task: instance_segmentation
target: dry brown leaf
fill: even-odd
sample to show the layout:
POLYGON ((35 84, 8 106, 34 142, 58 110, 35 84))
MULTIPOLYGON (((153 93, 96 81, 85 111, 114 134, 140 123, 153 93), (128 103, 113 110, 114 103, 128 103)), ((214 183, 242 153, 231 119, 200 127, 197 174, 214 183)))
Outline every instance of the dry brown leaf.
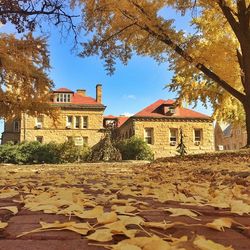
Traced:
POLYGON ((119 250, 123 248, 119 248, 122 246, 130 245, 139 247, 139 249, 146 250, 170 250, 171 248, 170 244, 160 238, 156 236, 152 236, 154 237, 138 237, 130 239, 127 239, 120 242, 111 249, 119 250))
POLYGON ((144 220, 142 217, 137 216, 133 216, 119 215, 118 217, 122 222, 125 226, 130 225, 138 225, 138 226, 145 221, 144 220))
POLYGON ((0 192, 0 199, 6 198, 10 198, 15 196, 19 194, 19 192, 13 189, 1 189, 0 192))
POLYGON ((140 224, 145 227, 149 227, 161 229, 165 230, 173 227, 177 225, 183 225, 188 226, 188 224, 181 222, 166 223, 164 222, 144 222, 140 224))
POLYGON ((198 220, 200 219, 196 218, 193 217, 197 217, 199 213, 195 211, 195 212, 185 208, 168 208, 163 210, 171 213, 170 217, 171 216, 175 217, 178 216, 187 216, 197 220, 198 220))
POLYGON ((133 206, 128 205, 126 206, 120 206, 114 205, 110 208, 116 212, 121 214, 135 212, 133 211, 137 210, 137 208, 133 206))
POLYGON ((25 232, 17 236, 17 237, 21 237, 28 234, 32 233, 48 231, 53 231, 68 230, 73 231, 82 235, 86 235, 89 231, 93 229, 88 223, 77 223, 73 221, 66 222, 62 223, 58 221, 56 221, 53 223, 48 223, 40 221, 41 227, 28 232, 25 232))
POLYGON ((1 222, 0 220, 0 229, 2 229, 6 227, 7 227, 8 223, 4 222, 1 222))
POLYGON ((108 213, 104 213, 98 216, 97 219, 98 223, 101 224, 105 224, 112 223, 116 221, 117 221, 118 218, 116 213, 114 212, 110 212, 108 213))
POLYGON ((232 214, 233 213, 235 213, 241 215, 246 214, 250 214, 250 205, 249 205, 245 203, 241 200, 232 200, 230 204, 232 214))
POLYGON ((112 234, 110 229, 99 229, 97 230, 92 234, 86 237, 90 240, 101 242, 107 242, 112 240, 112 238, 113 234, 112 234))
POLYGON ((201 250, 234 250, 231 246, 227 247, 226 247, 211 240, 207 240, 204 236, 198 235, 197 235, 193 242, 193 244, 201 250))
POLYGON ((17 214, 18 212, 18 208, 15 206, 8 206, 4 207, 0 207, 0 210, 8 210, 12 212, 13 214, 17 214))
POLYGON ((96 218, 100 216, 104 213, 103 211, 103 207, 101 206, 96 206, 95 208, 91 210, 87 210, 80 212, 74 212, 74 213, 77 217, 85 219, 89 219, 96 218))

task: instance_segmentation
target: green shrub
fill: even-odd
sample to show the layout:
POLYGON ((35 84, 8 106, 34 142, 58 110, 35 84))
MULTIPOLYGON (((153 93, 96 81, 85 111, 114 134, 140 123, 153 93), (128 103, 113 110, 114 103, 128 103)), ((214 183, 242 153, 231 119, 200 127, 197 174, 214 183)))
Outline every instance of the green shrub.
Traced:
POLYGON ((0 163, 26 164, 41 163, 50 163, 54 164, 59 163, 64 163, 80 161, 86 161, 90 151, 87 146, 75 146, 73 142, 67 142, 59 144, 52 142, 44 144, 37 142, 25 142, 15 145, 11 142, 0 146, 0 163))
POLYGON ((16 160, 16 156, 18 152, 17 147, 17 145, 15 145, 11 142, 9 142, 3 145, 0 145, 0 162, 3 163, 19 163, 16 160))
POLYGON ((153 153, 151 149, 147 143, 142 139, 137 137, 131 137, 131 138, 121 141, 117 144, 117 146, 119 149, 122 155, 122 159, 125 160, 153 160, 153 153))
POLYGON ((41 146, 38 152, 37 153, 37 159, 39 163, 49 163, 53 164, 60 163, 60 144, 58 144, 54 142, 52 142, 45 144, 41 144, 41 146))
POLYGON ((42 144, 38 142, 34 141, 35 142, 24 142, 18 145, 17 146, 17 150, 15 158, 17 163, 22 163, 26 164, 39 163, 39 152, 41 152, 42 148, 42 144))
POLYGON ((83 161, 87 159, 89 152, 89 148, 86 146, 76 146, 73 141, 67 141, 69 142, 62 143, 60 146, 60 161, 64 163, 72 162, 83 161))

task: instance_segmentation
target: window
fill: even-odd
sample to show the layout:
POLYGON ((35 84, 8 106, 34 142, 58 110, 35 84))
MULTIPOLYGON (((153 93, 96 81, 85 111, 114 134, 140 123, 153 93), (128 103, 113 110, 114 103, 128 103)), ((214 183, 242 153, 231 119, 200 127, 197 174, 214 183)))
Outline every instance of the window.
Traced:
POLYGON ((44 119, 43 115, 39 115, 36 119, 36 127, 39 129, 41 129, 43 125, 44 119))
POLYGON ((194 129, 194 138, 195 142, 201 142, 202 136, 202 129, 194 129))
POLYGON ((75 128, 80 128, 80 116, 76 116, 75 119, 75 128))
POLYGON ((57 95, 56 101, 58 102, 62 102, 66 103, 67 102, 71 102, 71 94, 61 93, 57 95))
POLYGON ((42 124, 43 122, 43 117, 44 116, 40 115, 37 117, 37 124, 42 124))
POLYGON ((73 116, 67 116, 66 125, 66 126, 70 128, 72 125, 73 120, 73 116))
POLYGON ((83 118, 83 128, 88 128, 88 118, 89 117, 85 116, 83 118))
POLYGON ((172 128, 170 130, 170 142, 175 142, 176 144, 177 140, 178 134, 178 129, 172 128))
POLYGON ((76 146, 82 146, 83 144, 83 137, 75 137, 74 140, 76 146))
POLYGON ((20 122, 17 120, 15 120, 13 126, 14 132, 20 132, 20 122))
POLYGON ((145 128, 144 131, 144 139, 147 144, 153 144, 153 137, 152 139, 153 135, 153 129, 151 128, 145 128))
POLYGON ((67 140, 68 142, 72 142, 73 141, 73 137, 71 136, 67 136, 67 140))
POLYGON ((83 137, 83 143, 84 145, 88 145, 88 137, 83 137))
POLYGON ((43 143, 43 136, 36 136, 36 141, 42 143, 43 143))

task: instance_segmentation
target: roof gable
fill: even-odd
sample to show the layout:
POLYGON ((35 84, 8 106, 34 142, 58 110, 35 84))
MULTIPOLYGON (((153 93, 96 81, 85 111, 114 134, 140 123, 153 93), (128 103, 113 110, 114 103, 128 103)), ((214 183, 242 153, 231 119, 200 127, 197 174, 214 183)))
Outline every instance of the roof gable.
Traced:
POLYGON ((181 118, 192 119, 190 118, 197 119, 211 119, 211 117, 201 113, 197 112, 193 110, 181 107, 175 107, 175 111, 174 114, 168 115, 160 111, 161 106, 165 105, 169 106, 173 106, 175 102, 174 100, 163 100, 161 99, 148 106, 134 115, 133 117, 141 117, 160 118, 181 118))

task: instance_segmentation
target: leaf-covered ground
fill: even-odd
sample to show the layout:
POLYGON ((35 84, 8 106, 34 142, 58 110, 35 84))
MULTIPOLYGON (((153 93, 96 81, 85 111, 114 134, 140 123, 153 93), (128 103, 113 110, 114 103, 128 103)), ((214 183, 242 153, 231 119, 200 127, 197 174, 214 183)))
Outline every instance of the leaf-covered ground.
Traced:
POLYGON ((103 163, 74 165, 0 166, 0 249, 17 250, 40 250, 45 249, 54 250, 103 249, 126 250, 178 250, 232 250, 250 250, 250 154, 248 150, 240 153, 207 155, 197 157, 173 158, 163 159, 154 163, 141 165, 137 163, 103 163))

